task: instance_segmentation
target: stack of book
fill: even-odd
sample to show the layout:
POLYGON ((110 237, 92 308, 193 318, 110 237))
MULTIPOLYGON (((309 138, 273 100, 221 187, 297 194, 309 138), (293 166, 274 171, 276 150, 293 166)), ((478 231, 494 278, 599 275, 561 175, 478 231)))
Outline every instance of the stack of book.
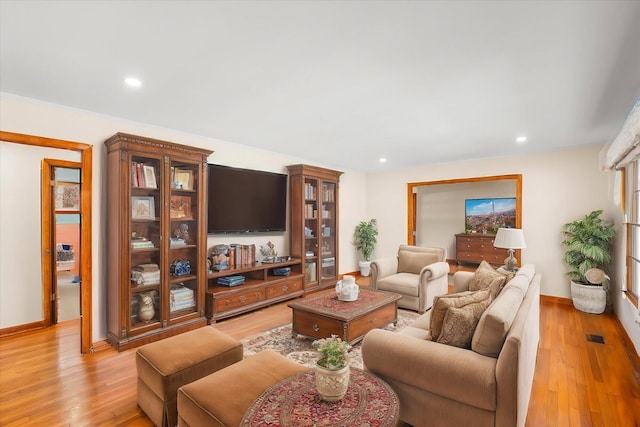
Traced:
POLYGON ((132 238, 131 243, 132 250, 133 249, 154 248, 154 246, 153 242, 144 237, 135 237, 137 238, 132 238))
POLYGON ((229 251, 229 268, 238 268, 249 265, 250 266, 255 264, 256 260, 256 249, 255 244, 247 245, 235 244, 231 244, 229 251))
POLYGON ((246 281, 245 280, 244 276, 238 275, 234 275, 236 276, 228 276, 219 278, 217 282, 219 285, 230 286, 236 286, 244 283, 246 281))
POLYGON ((179 247, 186 246, 186 243, 184 239, 180 238, 171 238, 170 241, 170 247, 179 247))
POLYGON ((188 309, 194 307, 195 305, 194 293, 192 289, 186 287, 182 284, 170 289, 170 311, 173 312, 188 309))
POLYGON ((160 270, 158 265, 154 263, 150 263, 146 264, 141 264, 136 266, 132 268, 131 275, 131 280, 138 285, 146 286, 151 285, 156 285, 160 283, 160 270))

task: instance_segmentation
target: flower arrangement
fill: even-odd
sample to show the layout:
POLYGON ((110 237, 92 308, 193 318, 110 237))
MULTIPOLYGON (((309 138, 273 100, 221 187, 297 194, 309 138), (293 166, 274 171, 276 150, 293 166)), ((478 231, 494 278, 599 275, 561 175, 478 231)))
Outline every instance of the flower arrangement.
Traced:
POLYGON ((336 335, 332 334, 330 338, 326 338, 314 341, 312 345, 320 354, 320 358, 317 363, 318 365, 331 370, 338 370, 344 368, 348 363, 348 352, 351 346, 336 335))

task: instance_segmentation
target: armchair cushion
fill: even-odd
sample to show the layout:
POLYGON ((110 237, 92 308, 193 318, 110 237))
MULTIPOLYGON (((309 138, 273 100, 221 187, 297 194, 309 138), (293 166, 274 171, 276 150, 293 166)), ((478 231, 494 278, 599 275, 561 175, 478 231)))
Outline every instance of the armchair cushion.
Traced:
POLYGON ((437 341, 442 331, 442 327, 447 311, 450 307, 454 307, 458 308, 472 303, 476 303, 485 299, 490 296, 490 291, 488 290, 474 291, 476 292, 467 291, 455 294, 447 294, 434 297, 434 303, 431 312, 431 317, 429 330, 431 339, 433 341, 437 341))
POLYGON ((423 267, 440 261, 440 257, 433 253, 423 253, 404 250, 400 250, 398 253, 398 273, 405 273, 420 274, 423 267))
POLYGON ((483 300, 460 307, 450 307, 447 311, 442 326, 442 331, 436 342, 463 348, 471 348, 472 340, 475 331, 481 316, 489 305, 491 300, 488 292, 483 292, 486 296, 483 300))

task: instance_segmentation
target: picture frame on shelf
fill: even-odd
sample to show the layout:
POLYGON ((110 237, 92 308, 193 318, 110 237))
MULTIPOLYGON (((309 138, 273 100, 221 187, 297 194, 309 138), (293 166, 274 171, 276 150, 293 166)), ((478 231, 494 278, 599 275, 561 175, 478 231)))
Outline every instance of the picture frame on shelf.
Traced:
POLYGON ((157 189, 157 185, 155 172, 155 168, 152 166, 147 165, 143 165, 143 169, 145 186, 147 188, 157 189))
POLYGON ((155 202, 154 197, 150 196, 132 196, 131 200, 132 212, 132 219, 155 219, 155 202))
POLYGON ((173 188, 176 189, 189 190, 193 190, 193 182, 194 176, 193 171, 189 169, 185 169, 176 167, 174 171, 173 182, 173 188))
POLYGON ((170 199, 170 219, 193 219, 191 207, 191 196, 182 196, 172 195, 170 199))

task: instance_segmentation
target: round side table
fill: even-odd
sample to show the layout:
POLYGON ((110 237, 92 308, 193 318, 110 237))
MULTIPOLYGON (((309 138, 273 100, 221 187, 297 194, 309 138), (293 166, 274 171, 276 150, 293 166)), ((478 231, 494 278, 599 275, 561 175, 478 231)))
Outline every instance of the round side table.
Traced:
POLYGON ((278 425, 283 426, 310 427, 327 427, 373 425, 384 427, 391 427, 397 424, 399 417, 399 402, 396 394, 389 385, 378 378, 360 369, 351 368, 349 388, 344 398, 337 402, 328 402, 321 400, 315 388, 315 370, 309 370, 287 378, 274 385, 261 394, 247 410, 241 423, 241 427, 253 427, 278 425))

